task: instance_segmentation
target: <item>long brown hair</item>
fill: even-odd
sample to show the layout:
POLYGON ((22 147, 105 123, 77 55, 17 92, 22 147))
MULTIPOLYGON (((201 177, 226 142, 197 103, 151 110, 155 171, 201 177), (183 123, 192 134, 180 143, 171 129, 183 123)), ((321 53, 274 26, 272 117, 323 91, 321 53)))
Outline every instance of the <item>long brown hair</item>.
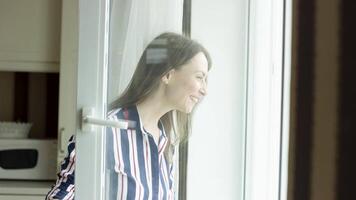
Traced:
MULTIPOLYGON (((128 86, 120 96, 120 97, 111 104, 111 109, 132 106, 137 104, 144 100, 158 88, 161 78, 172 69, 178 70, 181 66, 185 64, 198 53, 203 52, 208 62, 208 68, 210 71, 211 65, 211 59, 209 54, 203 46, 197 42, 179 34, 167 32, 156 37, 145 49, 139 61, 136 69, 128 86)), ((175 145, 180 143, 186 141, 191 132, 191 121, 192 113, 188 114, 175 110, 174 110, 167 113, 160 119, 163 124, 165 130, 170 144, 175 145)))

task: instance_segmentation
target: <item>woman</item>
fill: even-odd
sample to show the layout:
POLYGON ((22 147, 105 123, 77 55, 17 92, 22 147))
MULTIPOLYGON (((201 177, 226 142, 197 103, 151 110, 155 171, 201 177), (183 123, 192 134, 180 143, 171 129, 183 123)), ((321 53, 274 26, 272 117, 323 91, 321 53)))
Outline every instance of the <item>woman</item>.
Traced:
MULTIPOLYGON (((174 146, 186 140, 190 132, 192 111, 207 93, 207 75, 211 65, 211 60, 209 54, 203 46, 196 42, 178 34, 172 33, 163 33, 154 39, 143 52, 135 72, 127 88, 123 93, 111 106, 111 110, 108 114, 109 120, 129 120, 135 122, 136 127, 127 129, 107 128, 107 171, 111 172, 109 177, 107 192, 110 199, 149 199, 158 200, 174 199, 174 166, 172 160, 174 153, 174 146)), ((56 183, 48 193, 46 199, 74 199, 74 182, 75 140, 73 135, 67 148, 69 153, 63 162, 56 183)))

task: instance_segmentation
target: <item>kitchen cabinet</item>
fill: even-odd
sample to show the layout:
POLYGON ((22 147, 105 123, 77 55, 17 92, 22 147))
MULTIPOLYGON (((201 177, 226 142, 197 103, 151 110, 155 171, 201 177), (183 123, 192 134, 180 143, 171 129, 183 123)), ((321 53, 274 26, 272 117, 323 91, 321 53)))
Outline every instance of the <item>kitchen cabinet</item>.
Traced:
MULTIPOLYGON (((5 103, 0 102, 0 122, 4 118, 11 118, 13 114, 11 108, 14 107, 16 94, 22 92, 16 91, 16 87, 15 80, 18 73, 25 73, 30 83, 39 82, 35 84, 42 87, 28 87, 27 92, 36 94, 35 95, 29 95, 28 105, 30 110, 39 111, 31 105, 45 107, 45 103, 40 103, 36 100, 31 100, 33 96, 38 96, 37 93, 41 90, 48 92, 50 85, 45 86, 40 83, 45 83, 49 76, 55 75, 57 86, 54 91, 59 93, 55 95, 46 95, 57 97, 58 109, 54 112, 56 116, 57 129, 53 131, 55 136, 58 140, 57 165, 59 168, 61 162, 67 153, 67 143, 71 135, 75 134, 77 125, 76 122, 76 95, 78 36, 78 0, 2 0, 0 3, 0 78, 5 77, 0 80, 0 90, 4 88, 6 92, 10 94, 6 99, 5 103), (10 85, 1 84, 3 82, 10 83, 10 85)), ((51 186, 56 181, 22 181, 0 180, 0 200, 16 200, 21 199, 32 200, 44 199, 51 186)), ((37 116, 40 113, 30 112, 37 116)), ((40 137, 47 137, 45 134, 40 137)))
MULTIPOLYGON (((76 127, 76 74, 78 43, 78 4, 78 0, 33 0, 29 1, 23 0, 1 0, 0 5, 0 70, 3 84, 0 89, 4 90, 7 95, 5 105, 0 105, 4 111, 2 115, 6 115, 5 119, 11 118, 12 114, 8 109, 13 107, 14 95, 14 89, 15 81, 7 81, 4 79, 15 79, 16 74, 13 72, 27 72, 30 85, 34 82, 37 89, 23 89, 29 93, 29 114, 38 122, 35 128, 42 131, 46 121, 36 119, 43 117, 45 111, 43 99, 32 101, 33 97, 37 98, 41 95, 31 95, 46 90, 45 85, 46 73, 52 73, 59 74, 59 94, 51 95, 58 98, 58 111, 53 113, 58 113, 58 130, 55 130, 58 135, 58 166, 67 153, 66 147, 70 136, 75 133, 76 127), (30 112, 33 110, 42 112, 30 112), (42 102, 37 104, 32 102, 42 102)), ((53 90, 58 89, 58 85, 53 90)), ((53 84, 47 87, 52 87, 53 84)))
POLYGON ((30 200, 43 200, 45 197, 49 189, 53 183, 53 182, 40 181, 36 182, 30 181, 24 182, 26 181, 0 181, 0 200, 25 200, 23 199, 30 200))
POLYGON ((62 1, 58 0, 33 0, 29 1, 23 0, 0 0, 0 71, 7 71, 46 72, 59 72, 59 53, 61 21, 61 5, 62 1))
POLYGON ((45 195, 41 196, 42 195, 0 195, 0 200, 25 200, 23 199, 30 200, 43 200, 45 197, 45 195))

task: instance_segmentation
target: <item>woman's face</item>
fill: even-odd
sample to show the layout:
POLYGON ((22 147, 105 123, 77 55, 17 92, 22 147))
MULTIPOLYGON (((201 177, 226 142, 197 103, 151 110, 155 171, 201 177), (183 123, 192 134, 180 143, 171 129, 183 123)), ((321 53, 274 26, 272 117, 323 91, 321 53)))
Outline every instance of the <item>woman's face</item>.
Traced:
POLYGON ((168 77, 165 82, 167 86, 165 92, 168 101, 175 109, 185 113, 190 113, 194 107, 207 93, 207 84, 208 66, 208 62, 204 54, 200 52, 193 57, 187 64, 183 65, 180 69, 176 70, 171 70, 168 77))

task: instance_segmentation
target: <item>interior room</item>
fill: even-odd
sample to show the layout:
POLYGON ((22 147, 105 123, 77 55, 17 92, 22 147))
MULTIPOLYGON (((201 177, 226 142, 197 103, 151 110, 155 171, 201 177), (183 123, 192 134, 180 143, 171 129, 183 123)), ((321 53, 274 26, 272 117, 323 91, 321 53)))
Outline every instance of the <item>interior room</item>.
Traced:
MULTIPOLYGON (((162 32, 172 32, 193 40, 205 47, 210 54, 211 62, 206 81, 207 93, 188 116, 191 120, 189 140, 175 145, 173 137, 169 136, 172 158, 165 154, 163 158, 170 161, 169 175, 175 180, 170 184, 171 196, 165 194, 160 187, 157 199, 196 200, 345 200, 356 199, 354 188, 356 161, 352 156, 356 150, 355 142, 356 96, 356 59, 354 52, 356 29, 354 25, 356 2, 349 0, 181 0, 170 1, 110 0, 98 1, 78 0, 0 0, 0 200, 74 199, 74 193, 77 199, 156 199, 145 195, 133 197, 126 192, 119 195, 120 187, 112 183, 116 175, 118 170, 108 170, 109 131, 102 126, 113 127, 114 122, 107 119, 110 107, 128 88, 143 55, 154 60, 166 53, 160 49, 167 41, 156 43, 152 55, 144 54, 146 47, 162 32), (75 182, 66 189, 63 199, 55 196, 57 183, 68 181, 63 174, 75 175, 75 182), (75 143, 75 151, 70 147, 75 143), (115 195, 111 192, 115 185, 115 195)), ((172 134, 175 130, 178 114, 172 116, 172 134)))

